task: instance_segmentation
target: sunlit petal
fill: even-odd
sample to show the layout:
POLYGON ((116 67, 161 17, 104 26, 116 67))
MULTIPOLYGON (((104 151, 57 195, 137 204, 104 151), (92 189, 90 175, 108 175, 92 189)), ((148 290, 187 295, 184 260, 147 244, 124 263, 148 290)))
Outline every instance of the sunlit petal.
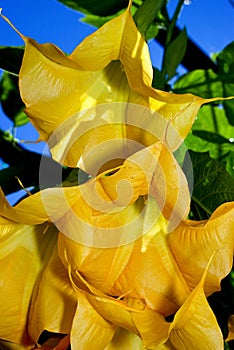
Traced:
POLYGON ((118 328, 114 336, 111 341, 104 350, 120 350, 118 349, 125 350, 143 350, 145 349, 140 338, 141 337, 139 337, 133 333, 123 328, 118 328))
POLYGON ((72 329, 71 334, 71 345, 73 349, 90 350, 95 343, 95 349, 102 350, 106 347, 113 337, 116 330, 116 326, 107 321, 98 313, 96 311, 89 302, 84 294, 76 292, 78 293, 78 304, 76 312, 73 321, 72 329))
POLYGON ((87 298, 98 313, 110 322, 118 326, 123 327, 139 336, 142 340, 145 347, 149 348, 162 343, 168 338, 168 333, 170 325, 166 322, 163 316, 146 307, 144 303, 139 299, 124 298, 123 300, 114 299, 109 297, 96 297, 89 294, 87 298))
POLYGON ((177 312, 171 325, 169 339, 176 349, 185 350, 189 349, 194 350, 203 350, 204 348, 208 350, 219 349, 223 349, 223 340, 222 333, 219 327, 216 319, 208 303, 204 293, 204 286, 207 270, 207 268, 199 284, 197 286, 191 293, 181 308, 177 312))
POLYGON ((184 277, 191 289, 195 287, 199 281, 205 269, 211 255, 216 251, 218 251, 213 260, 210 268, 208 272, 204 288, 206 294, 210 294, 220 289, 220 280, 226 276, 231 270, 233 260, 234 240, 233 232, 234 228, 233 214, 234 214, 234 202, 230 202, 222 205, 213 213, 209 220, 205 221, 183 221, 169 237, 169 243, 174 256, 184 277))
POLYGON ((55 228, 47 224, 35 226, 29 226, 15 223, 6 219, 0 218, 0 248, 1 252, 0 265, 0 279, 1 283, 0 288, 1 310, 0 325, 0 338, 23 344, 33 344, 33 339, 28 335, 27 326, 31 298, 38 275, 48 261, 51 254, 56 243, 57 237, 55 228))
POLYGON ((69 279, 67 270, 64 267, 57 255, 57 246, 55 246, 50 259, 36 282, 30 308, 29 321, 29 334, 36 342, 43 330, 55 333, 69 334, 71 330, 71 326, 77 305, 77 300, 76 295, 72 287, 69 279))
POLYGON ((137 240, 134 245, 134 249, 128 263, 111 290, 112 293, 118 295, 124 292, 130 292, 126 295, 140 298, 146 301, 148 307, 164 315, 168 315, 176 311, 181 304, 183 303, 189 292, 187 285, 183 278, 171 253, 167 243, 166 236, 163 230, 163 219, 161 220, 153 227, 151 231, 141 239, 137 240))
POLYGON ((176 150, 189 131, 200 107, 204 103, 211 101, 190 94, 178 95, 154 89, 151 86, 153 75, 148 46, 135 25, 129 7, 124 13, 110 21, 83 41, 74 51, 71 55, 66 56, 56 46, 49 44, 39 44, 19 33, 26 44, 25 53, 20 73, 19 84, 22 98, 26 106, 26 112, 44 140, 48 140, 54 131, 58 132, 50 145, 53 156, 56 160, 71 166, 78 166, 85 170, 85 165, 79 160, 94 147, 108 140, 113 139, 129 138, 148 146, 156 141, 157 137, 165 135, 169 147, 176 150), (161 118, 156 115, 142 118, 141 124, 137 128, 130 125, 128 110, 128 104, 133 104, 150 109, 160 114, 161 118), (122 113, 117 113, 118 107, 112 107, 109 111, 109 105, 117 102, 128 103, 124 107, 122 113), (97 110, 93 107, 105 104, 109 104, 103 111, 97 110), (157 120, 164 118, 163 128, 158 136, 158 131, 161 127, 157 120), (147 124, 153 134, 156 133, 156 137, 152 137, 146 129, 147 124), (172 129, 168 128, 167 121, 171 123, 172 129), (79 138, 76 133, 79 128, 79 138), (72 117, 72 123, 68 121, 72 117))

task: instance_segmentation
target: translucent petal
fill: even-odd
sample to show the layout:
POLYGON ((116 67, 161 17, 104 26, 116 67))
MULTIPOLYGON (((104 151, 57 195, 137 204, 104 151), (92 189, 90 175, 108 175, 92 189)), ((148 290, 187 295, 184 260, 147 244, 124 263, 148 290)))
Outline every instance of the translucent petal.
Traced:
MULTIPOLYGON (((59 126, 59 132, 50 145, 53 156, 56 160, 71 166, 77 166, 81 153, 81 149, 86 152, 84 145, 90 150, 93 144, 93 137, 95 133, 95 145, 103 143, 108 132, 109 139, 114 139, 126 137, 125 126, 123 122, 123 118, 119 118, 118 113, 112 113, 107 110, 103 115, 91 108, 97 105, 121 102, 143 106, 157 112, 173 125, 174 132, 167 131, 167 142, 172 149, 176 149, 189 131, 199 109, 202 104, 210 101, 195 96, 191 94, 179 95, 156 90, 151 87, 152 77, 152 67, 148 47, 135 24, 128 8, 124 13, 110 21, 82 42, 70 56, 65 56, 56 46, 49 44, 40 45, 33 40, 20 34, 26 44, 25 53, 20 73, 19 84, 22 98, 26 105, 26 112, 43 139, 47 140, 59 126), (82 129, 82 134, 79 139, 75 131, 78 127, 82 129), (73 127, 66 136, 71 124, 68 120, 72 117, 73 127), (100 131, 96 129, 97 124, 101 122, 100 131), (105 124, 104 120, 108 121, 109 127, 105 124), (71 142, 71 136, 76 137, 71 142), (65 121, 69 123, 61 125, 65 121), (88 108, 92 110, 85 111, 88 108)), ((147 147, 153 139, 148 132, 143 132, 144 136, 136 128, 128 127, 128 135, 132 140, 139 141, 144 140, 147 147)), ((147 121, 146 124, 151 124, 152 130, 157 130, 153 124, 147 121)), ((145 121, 141 127, 144 131, 145 121)), ((156 121, 159 117, 153 116, 156 121)), ((164 134, 166 130, 164 122, 164 134)), ((78 165, 84 168, 82 163, 78 165)), ((129 122, 125 120, 125 124, 129 122)))
POLYGON ((0 263, 0 294, 1 306, 0 329, 0 338, 23 344, 33 344, 33 341, 30 337, 27 331, 27 325, 31 298, 38 275, 46 264, 56 243, 57 237, 55 228, 46 224, 42 225, 34 226, 21 225, 5 219, 0 218, 0 250, 1 254, 0 263))
POLYGON ((104 350, 120 350, 118 349, 125 350, 143 350, 145 349, 140 338, 141 337, 139 337, 133 333, 123 328, 118 328, 114 336, 111 341, 104 350))
POLYGON ((73 321, 72 329, 71 334, 71 345, 73 349, 90 350, 95 343, 95 349, 102 350, 106 347, 113 337, 116 330, 116 328, 114 325, 107 321, 99 315, 89 302, 84 294, 76 292, 78 293, 78 305, 73 321))
POLYGON ((169 339, 176 349, 185 350, 189 349, 194 350, 203 350, 204 348, 208 350, 219 349, 223 349, 223 336, 216 319, 206 299, 203 288, 206 276, 207 268, 200 282, 197 286, 191 293, 181 308, 177 312, 171 325, 169 339))
POLYGON ((181 169, 169 149, 162 142, 158 142, 153 145, 137 152, 128 158, 116 173, 111 176, 100 178, 102 189, 115 204, 125 205, 133 203, 141 195, 145 195, 149 194, 155 198, 163 214, 169 222, 170 230, 178 225, 181 220, 187 216, 189 210, 190 196, 187 181, 181 169), (127 185, 132 188, 128 189, 127 185))
POLYGON ((77 305, 77 298, 69 279, 67 271, 61 262, 57 254, 57 246, 55 246, 50 259, 37 280, 35 286, 30 308, 29 321, 29 333, 33 340, 38 342, 38 339, 43 330, 55 333, 69 334, 71 330, 71 326, 77 305))
POLYGON ((121 300, 105 297, 96 297, 91 295, 87 295, 88 299, 97 312, 110 322, 120 327, 123 327, 141 337, 141 338, 146 349, 164 342, 168 337, 168 333, 170 325, 166 323, 164 317, 146 307, 144 303, 139 299, 124 298, 123 301, 121 300))
POLYGON ((128 8, 124 13, 108 22, 97 31, 86 38, 83 41, 74 51, 70 56, 70 58, 81 66, 86 70, 95 71, 102 69, 108 65, 111 61, 120 59, 124 67, 127 67, 126 72, 130 86, 134 89, 137 89, 143 85, 151 86, 153 74, 151 62, 148 47, 137 28, 128 8), (100 59, 96 60, 92 58, 99 57, 100 59), (118 27, 118 36, 116 30, 118 27))
POLYGON ((148 308, 144 308, 141 312, 132 312, 132 317, 134 322, 140 333, 143 343, 146 348, 151 348, 158 345, 163 343, 167 340, 168 336, 169 328, 169 323, 167 323, 162 315, 157 313, 152 310, 148 308))
POLYGON ((132 245, 128 245, 118 248, 114 248, 110 249, 102 248, 88 247, 73 241, 63 235, 60 235, 59 240, 59 255, 66 267, 67 265, 67 260, 72 267, 72 271, 81 273, 89 284, 103 292, 109 292, 111 289, 114 283, 118 278, 124 268, 127 264, 132 250, 132 245))
POLYGON ((208 295, 220 289, 220 280, 226 276, 231 270, 233 259, 234 241, 234 237, 233 233, 234 227, 233 215, 234 211, 234 203, 232 202, 221 204, 212 215, 208 221, 185 221, 180 224, 175 231, 170 234, 169 239, 170 247, 181 271, 190 288, 193 289, 198 283, 206 267, 211 255, 216 251, 217 251, 210 268, 208 272, 204 288, 207 295, 208 295))
POLYGON ((0 188, 0 214, 2 217, 13 221, 19 223, 30 225, 45 223, 48 219, 48 215, 42 201, 40 192, 28 197, 20 202, 20 203, 13 207, 9 204, 2 190, 0 188))
POLYGON ((128 263, 111 290, 111 294, 120 295, 125 292, 129 296, 141 298, 146 301, 148 307, 162 314, 167 315, 171 314, 177 310, 180 305, 182 305, 189 292, 187 285, 172 255, 168 246, 166 236, 162 229, 164 223, 158 220, 158 222, 147 235, 135 242, 134 249, 128 263))

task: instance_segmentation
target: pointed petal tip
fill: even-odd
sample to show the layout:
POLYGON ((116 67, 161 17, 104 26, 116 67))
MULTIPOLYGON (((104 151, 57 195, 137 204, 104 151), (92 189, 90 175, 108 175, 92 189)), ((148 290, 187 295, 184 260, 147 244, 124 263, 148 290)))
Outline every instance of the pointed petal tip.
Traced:
POLYGON ((4 9, 0 8, 0 15, 12 28, 24 41, 27 39, 13 24, 6 16, 2 14, 2 10, 4 9))

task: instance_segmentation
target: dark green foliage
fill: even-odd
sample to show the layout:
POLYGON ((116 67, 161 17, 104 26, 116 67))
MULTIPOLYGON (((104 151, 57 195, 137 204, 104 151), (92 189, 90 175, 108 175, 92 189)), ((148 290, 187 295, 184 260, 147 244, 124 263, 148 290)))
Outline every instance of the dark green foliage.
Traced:
POLYGON ((24 52, 24 48, 22 47, 15 47, 1 46, 0 49, 0 68, 5 70, 14 74, 18 74, 20 69, 23 57, 24 52))
POLYGON ((135 13, 134 18, 135 21, 139 30, 145 38, 147 40, 152 39, 150 38, 156 37, 158 31, 158 27, 156 22, 155 21, 157 17, 159 12, 165 4, 165 0, 159 0, 155 2, 155 0, 145 0, 142 5, 142 6, 139 7, 135 13))
POLYGON ((183 58, 186 51, 187 41, 187 33, 185 28, 174 40, 170 42, 165 50, 164 63, 164 70, 166 75, 169 81, 176 73, 176 70, 183 58))
POLYGON ((126 0, 104 0, 100 1, 94 0, 59 0, 60 2, 69 7, 75 10, 100 16, 107 16, 112 15, 116 13, 120 10, 127 7, 128 5, 128 1, 126 0))
MULTIPOLYGON (((225 202, 234 201, 234 179, 227 172, 225 168, 225 163, 217 161, 210 158, 209 153, 201 153, 190 151, 189 153, 192 164, 192 168, 184 169, 186 174, 191 178, 191 172, 193 172, 193 176, 194 182, 192 192, 192 216, 197 220, 207 219, 214 211, 218 206, 225 202)), ((185 162, 185 167, 188 163, 190 167, 190 162, 185 162)))
POLYGON ((3 110, 7 117, 11 119, 15 127, 24 125, 24 124, 28 123, 28 118, 24 112, 25 106, 21 99, 18 86, 18 77, 5 71, 0 82, 0 100, 3 110))

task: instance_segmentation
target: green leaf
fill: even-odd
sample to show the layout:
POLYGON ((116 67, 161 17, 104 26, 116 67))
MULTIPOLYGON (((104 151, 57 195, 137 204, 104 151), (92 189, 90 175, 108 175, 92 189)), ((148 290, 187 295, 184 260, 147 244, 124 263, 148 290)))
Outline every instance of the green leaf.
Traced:
POLYGON ((145 36, 145 40, 147 41, 151 39, 156 37, 159 31, 159 26, 156 24, 151 24, 147 30, 146 29, 145 36))
POLYGON ((192 195, 192 209, 200 219, 204 219, 209 217, 214 211, 218 206, 225 202, 232 201, 234 200, 234 180, 227 172, 225 168, 225 164, 221 162, 211 159, 208 152, 206 153, 199 153, 191 151, 189 152, 193 167, 193 169, 185 169, 185 173, 193 172, 194 183, 192 195))
POLYGON ((18 77, 15 76, 5 71, 0 82, 0 101, 4 112, 7 116, 9 118, 14 122, 14 126, 21 126, 29 122, 27 115, 23 111, 25 107, 21 99, 18 87, 18 77))
POLYGON ((104 16, 100 16, 89 14, 86 15, 86 16, 81 19, 81 21, 88 24, 96 27, 99 28, 107 22, 116 17, 116 15, 104 16))
POLYGON ((18 75, 21 65, 23 57, 24 52, 24 48, 22 47, 14 47, 0 46, 0 68, 7 71, 18 75))
POLYGON ((218 144, 230 143, 232 142, 228 139, 216 133, 202 130, 194 130, 193 133, 194 135, 199 137, 210 142, 218 144))
POLYGON ((234 178, 234 151, 229 151, 224 159, 226 162, 226 169, 229 174, 234 178))
POLYGON ((127 7, 128 5, 128 0, 120 0, 122 1, 116 0, 65 0, 59 0, 60 2, 69 7, 75 10, 82 12, 100 16, 108 16, 112 15, 116 13, 122 9, 127 7))
POLYGON ((187 43, 187 33, 185 27, 180 33, 173 41, 169 43, 165 50, 164 69, 164 70, 167 75, 169 80, 176 74, 176 70, 178 66, 181 62, 183 58, 186 51, 187 43))
POLYGON ((226 116, 224 109, 218 106, 206 105, 201 108, 193 126, 192 129, 188 135, 185 140, 185 144, 188 149, 198 152, 209 152, 211 157, 218 160, 222 160, 226 162, 226 168, 229 174, 234 177, 233 161, 234 143, 232 142, 234 134, 234 128, 229 123, 226 116))
MULTIPOLYGON (((230 100, 228 100, 223 102, 223 105, 228 119, 230 124, 234 126, 234 99, 230 100)), ((224 92, 224 97, 233 96, 234 96, 234 84, 224 84, 223 88, 224 92)))
MULTIPOLYGON (((173 89, 173 93, 185 93, 189 92, 195 94, 204 98, 217 97, 225 97, 234 96, 234 42, 230 44, 221 52, 216 57, 218 65, 218 72, 217 74, 210 70, 196 70, 188 73, 180 77, 175 83, 173 89)), ((230 124, 234 126, 234 99, 222 102, 228 119, 230 124)))
POLYGON ((165 0, 157 0, 159 1, 151 0, 145 0, 141 6, 139 7, 134 16, 134 19, 136 23, 139 30, 146 39, 147 40, 155 36, 157 26, 152 26, 156 18, 158 13, 165 4, 165 0))
POLYGON ((218 64, 219 70, 219 74, 228 74, 231 70, 233 73, 234 61, 234 41, 229 44, 218 54, 216 59, 218 64))
POLYGON ((160 70, 154 67, 153 68, 153 77, 152 86, 157 89, 164 90, 166 85, 166 81, 164 77, 164 76, 160 70))
MULTIPOLYGON (((173 89, 173 93, 192 93, 204 98, 218 97, 222 97, 223 95, 222 81, 217 77, 219 76, 210 69, 208 70, 203 70, 199 69, 185 74, 180 77, 175 83, 173 89)), ((227 77, 223 77, 224 80, 227 77)))

